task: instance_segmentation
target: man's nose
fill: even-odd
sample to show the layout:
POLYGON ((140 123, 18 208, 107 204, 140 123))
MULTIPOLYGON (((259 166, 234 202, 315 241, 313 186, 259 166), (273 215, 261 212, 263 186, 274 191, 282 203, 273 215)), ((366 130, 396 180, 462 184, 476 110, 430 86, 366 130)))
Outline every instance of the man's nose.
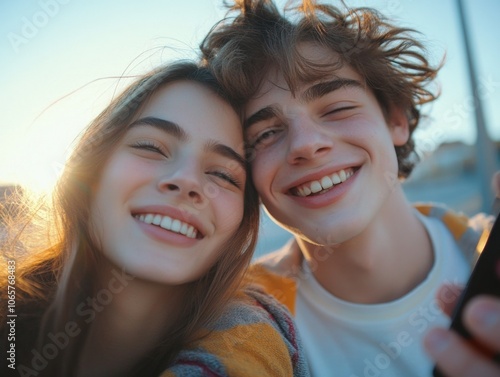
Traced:
POLYGON ((297 117, 290 122, 288 153, 287 156, 287 162, 290 164, 298 164, 318 158, 323 156, 333 148, 333 140, 330 135, 327 135, 322 128, 323 127, 307 117, 297 117))

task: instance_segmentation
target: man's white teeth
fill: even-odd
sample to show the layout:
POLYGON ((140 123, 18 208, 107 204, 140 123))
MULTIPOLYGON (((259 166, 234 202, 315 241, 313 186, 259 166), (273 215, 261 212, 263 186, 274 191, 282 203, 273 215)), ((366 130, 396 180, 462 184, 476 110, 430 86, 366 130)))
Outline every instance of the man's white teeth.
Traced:
POLYGON ((339 173, 340 178, 343 183, 347 178, 347 173, 343 170, 342 169, 339 173))
POLYGON ((312 192, 312 193, 316 193, 322 190, 322 187, 320 183, 321 182, 315 181, 311 184, 310 188, 312 192))
POLYGON ((164 216, 157 214, 142 214, 134 216, 141 221, 150 224, 156 225, 173 232, 182 234, 190 238, 196 238, 199 232, 191 225, 181 221, 177 219, 173 219, 168 216, 164 216))
POLYGON ((300 186, 296 188, 296 195, 303 197, 328 189, 337 184, 344 182, 354 174, 354 170, 350 169, 345 170, 343 169, 338 172, 332 174, 328 176, 324 176, 321 180, 317 181, 316 180, 300 186))

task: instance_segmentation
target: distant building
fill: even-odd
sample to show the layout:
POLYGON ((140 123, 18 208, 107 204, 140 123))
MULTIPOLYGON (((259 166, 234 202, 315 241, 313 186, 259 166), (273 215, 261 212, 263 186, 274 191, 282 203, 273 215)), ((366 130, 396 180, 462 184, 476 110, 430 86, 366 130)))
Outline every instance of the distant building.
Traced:
POLYGON ((442 143, 435 151, 428 156, 424 156, 421 161, 417 164, 408 181, 408 182, 426 180, 438 178, 442 178, 446 176, 455 176, 470 172, 474 170, 475 158, 475 153, 474 146, 468 145, 462 142, 442 143))

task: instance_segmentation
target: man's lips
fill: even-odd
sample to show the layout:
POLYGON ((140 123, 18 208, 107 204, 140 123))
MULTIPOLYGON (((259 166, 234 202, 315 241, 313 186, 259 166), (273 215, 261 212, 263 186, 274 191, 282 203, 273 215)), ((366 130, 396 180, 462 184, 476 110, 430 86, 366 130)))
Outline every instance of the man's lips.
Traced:
POLYGON ((351 167, 349 168, 341 169, 332 173, 326 174, 316 179, 305 182, 295 186, 288 190, 290 194, 296 196, 301 197, 305 197, 310 196, 316 194, 325 192, 333 187, 342 183, 348 180, 356 171, 359 167, 351 167))

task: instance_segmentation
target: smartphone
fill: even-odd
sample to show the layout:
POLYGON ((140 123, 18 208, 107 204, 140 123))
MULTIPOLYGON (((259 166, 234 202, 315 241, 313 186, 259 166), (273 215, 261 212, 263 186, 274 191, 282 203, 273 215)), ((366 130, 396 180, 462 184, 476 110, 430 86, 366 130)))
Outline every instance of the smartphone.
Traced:
MULTIPOLYGON (((463 325, 462 320, 463 309, 470 299, 479 294, 485 294, 500 297, 500 216, 496 213, 497 217, 478 260, 474 268, 466 286, 453 313, 450 328, 454 330, 466 339, 473 343, 479 351, 484 353, 493 360, 500 364, 500 355, 490 352, 478 342, 473 339, 471 335, 463 325)), ((433 377, 445 377, 436 366, 433 371, 433 377)), ((500 201, 497 199, 494 206, 498 206, 500 201)), ((485 242, 480 240, 480 244, 485 242)))

